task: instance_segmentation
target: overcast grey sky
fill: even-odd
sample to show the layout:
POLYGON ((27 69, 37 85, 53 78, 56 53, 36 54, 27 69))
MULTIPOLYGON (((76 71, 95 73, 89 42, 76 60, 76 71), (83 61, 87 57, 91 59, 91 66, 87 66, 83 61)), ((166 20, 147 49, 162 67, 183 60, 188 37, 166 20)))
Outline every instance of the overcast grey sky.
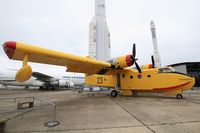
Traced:
MULTIPOLYGON (((153 48, 150 29, 150 22, 152 19, 155 23, 162 66, 163 65, 186 61, 200 61, 200 7, 199 9, 200 1, 198 0, 106 0, 106 11, 107 21, 111 34, 111 45, 112 57, 123 55, 131 52, 132 43, 136 43, 138 63, 141 64, 146 64, 150 63, 150 57, 153 53, 153 48)), ((88 40, 89 23, 94 15, 94 0, 0 0, 0 43, 10 40, 23 42, 36 45, 47 48, 74 54, 85 56, 88 54, 88 40)), ((53 73, 58 72, 64 72, 65 68, 48 65, 43 65, 31 63, 33 70, 53 73)), ((19 68, 21 63, 9 60, 5 55, 1 46, 0 51, 0 67, 5 68, 19 68)))

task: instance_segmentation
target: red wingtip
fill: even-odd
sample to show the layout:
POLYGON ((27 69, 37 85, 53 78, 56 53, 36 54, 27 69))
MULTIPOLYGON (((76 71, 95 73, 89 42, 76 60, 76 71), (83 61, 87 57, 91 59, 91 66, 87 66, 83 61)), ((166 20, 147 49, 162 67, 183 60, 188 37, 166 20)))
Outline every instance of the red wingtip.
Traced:
POLYGON ((12 41, 7 41, 9 42, 5 42, 3 45, 4 50, 7 55, 9 58, 9 59, 13 59, 12 58, 14 54, 14 52, 16 48, 16 42, 12 41))

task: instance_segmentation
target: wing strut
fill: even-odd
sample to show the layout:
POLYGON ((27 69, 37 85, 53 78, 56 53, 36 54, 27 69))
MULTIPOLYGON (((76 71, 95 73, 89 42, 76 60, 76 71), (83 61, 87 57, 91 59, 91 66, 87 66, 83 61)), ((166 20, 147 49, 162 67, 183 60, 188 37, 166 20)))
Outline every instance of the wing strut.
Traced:
POLYGON ((22 67, 26 66, 28 63, 28 54, 26 54, 23 59, 23 66, 22 67))

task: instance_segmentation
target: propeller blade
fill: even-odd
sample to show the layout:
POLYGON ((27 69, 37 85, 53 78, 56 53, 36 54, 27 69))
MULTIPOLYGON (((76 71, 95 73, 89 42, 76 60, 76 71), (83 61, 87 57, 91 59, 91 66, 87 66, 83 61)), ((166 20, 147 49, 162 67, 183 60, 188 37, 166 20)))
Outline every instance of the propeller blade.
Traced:
POLYGON ((152 67, 155 68, 155 62, 153 54, 151 57, 152 65, 152 67))
POLYGON ((142 72, 139 66, 136 61, 138 59, 135 58, 136 54, 136 46, 134 42, 132 50, 132 62, 135 63, 136 68, 140 74, 141 72, 142 74, 142 72))
POLYGON ((136 61, 135 64, 136 68, 140 74, 141 72, 142 74, 142 72, 138 64, 137 63, 136 61))
POLYGON ((135 58, 136 54, 136 47, 134 42, 133 46, 132 51, 133 60, 135 58))

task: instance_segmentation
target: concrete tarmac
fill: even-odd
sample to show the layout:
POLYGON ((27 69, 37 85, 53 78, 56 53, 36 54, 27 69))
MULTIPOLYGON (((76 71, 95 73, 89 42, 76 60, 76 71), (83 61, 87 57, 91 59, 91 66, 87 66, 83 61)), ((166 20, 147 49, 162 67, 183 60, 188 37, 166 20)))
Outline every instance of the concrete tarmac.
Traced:
MULTIPOLYGON (((6 128, 6 132, 11 133, 34 133, 38 132, 45 133, 90 133, 156 133, 200 133, 200 94, 191 92, 188 94, 184 94, 184 99, 179 100, 174 97, 166 97, 155 95, 142 95, 129 97, 119 96, 115 98, 110 97, 109 93, 104 94, 102 93, 96 93, 90 97, 87 93, 80 93, 73 91, 57 91, 53 92, 33 90, 25 91, 18 90, 14 92, 13 90, 5 91, 5 90, 0 92, 0 97, 37 96, 47 101, 55 103, 57 107, 56 114, 56 120, 60 122, 60 124, 54 127, 47 127, 45 123, 53 119, 53 108, 49 106, 46 108, 34 110, 20 117, 13 118, 7 121, 6 128)), ((4 104, 0 101, 0 107, 4 104)))

